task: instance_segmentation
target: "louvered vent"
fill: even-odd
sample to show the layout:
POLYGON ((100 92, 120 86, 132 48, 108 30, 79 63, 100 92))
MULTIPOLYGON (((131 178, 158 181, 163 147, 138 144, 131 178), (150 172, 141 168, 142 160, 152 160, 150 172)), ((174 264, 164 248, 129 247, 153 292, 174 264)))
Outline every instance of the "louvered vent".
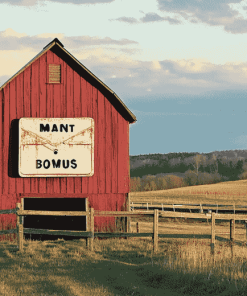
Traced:
POLYGON ((60 83, 61 81, 61 65, 53 64, 49 64, 49 83, 60 83))

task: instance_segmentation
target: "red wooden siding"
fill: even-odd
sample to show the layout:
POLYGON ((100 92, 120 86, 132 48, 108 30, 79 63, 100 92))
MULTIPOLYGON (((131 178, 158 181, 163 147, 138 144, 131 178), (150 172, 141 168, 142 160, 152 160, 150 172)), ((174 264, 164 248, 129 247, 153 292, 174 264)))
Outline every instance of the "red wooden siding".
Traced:
POLYGON ((10 104, 9 97, 9 90, 10 84, 8 84, 4 89, 4 93, 3 91, 4 97, 3 96, 4 104, 4 120, 3 125, 4 129, 3 138, 3 190, 2 194, 6 195, 11 192, 9 192, 9 185, 8 168, 8 158, 9 138, 9 133, 10 127, 9 116, 10 112, 9 108, 10 104))
MULTIPOLYGON (((3 125, 4 118, 3 111, 4 111, 3 104, 3 91, 0 91, 0 113, 2 116, 1 125, 2 125, 0 129, 0 162, 2 165, 0 169, 0 191, 2 194, 3 190, 3 167, 4 169, 3 162, 3 136, 4 132, 3 125)), ((1 203, 2 201, 0 199, 0 206, 1 208, 1 203)))
MULTIPOLYGON (((0 110, 2 117, 0 132, 0 159, 2 166, 0 173, 0 209, 13 208, 22 196, 29 196, 64 197, 76 195, 82 197, 88 196, 90 205, 99 210, 121 210, 125 202, 126 195, 129 191, 129 122, 122 117, 104 95, 76 72, 54 53, 49 50, 17 76, 0 91, 0 110), (64 178, 16 178, 8 176, 9 143, 10 139, 10 128, 12 121, 22 117, 90 117, 94 119, 95 125, 94 175, 90 177, 64 178), (47 70, 49 63, 61 64, 61 84, 48 84, 47 70)), ((97 218, 95 223, 106 221, 102 218, 97 218)))

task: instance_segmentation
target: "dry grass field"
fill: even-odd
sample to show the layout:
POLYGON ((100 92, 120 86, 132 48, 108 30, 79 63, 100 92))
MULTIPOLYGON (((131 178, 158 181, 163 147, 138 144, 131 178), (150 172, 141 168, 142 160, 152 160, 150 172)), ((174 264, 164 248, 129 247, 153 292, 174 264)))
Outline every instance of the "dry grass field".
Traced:
MULTIPOLYGON (((24 241, 24 253, 17 252, 17 241, 13 240, 13 235, 6 235, 6 238, 12 237, 13 241, 0 241, 0 295, 38 295, 120 295, 144 295, 148 296, 163 295, 175 296, 184 295, 215 295, 229 296, 236 295, 246 295, 247 287, 247 258, 246 231, 243 224, 236 223, 235 245, 229 242, 229 222, 219 221, 216 225, 216 241, 214 254, 211 253, 210 239, 197 239, 196 236, 202 234, 211 235, 210 221, 188 220, 182 219, 160 218, 159 223, 159 233, 170 234, 189 234, 191 238, 159 238, 159 246, 157 254, 153 252, 153 243, 151 238, 106 239, 94 239, 94 252, 88 251, 84 239, 69 241, 60 240, 39 242, 35 241, 24 241)), ((131 199, 143 199, 160 200, 169 199, 173 201, 196 203, 200 202, 205 203, 210 201, 227 204, 234 202, 245 203, 245 194, 247 197, 247 181, 236 181, 216 184, 173 189, 164 191, 131 193, 131 199)), ((152 232, 152 218, 148 217, 140 222, 141 232, 152 232)), ((136 232, 136 222, 132 218, 131 231, 136 232)))
POLYGON ((225 242, 216 243, 215 256, 210 255, 209 240, 179 239, 159 239, 159 252, 155 255, 152 250, 153 246, 151 239, 130 238, 132 239, 111 239, 101 240, 95 239, 95 251, 91 252, 86 249, 85 240, 66 241, 62 240, 41 242, 25 241, 23 254, 16 252, 14 242, 1 242, 0 257, 0 295, 38 295, 111 295, 145 295, 149 296, 162 295, 176 296, 181 295, 246 295, 247 283, 247 266, 246 262, 247 254, 246 246, 238 245, 233 247, 225 242))
POLYGON ((234 204, 238 205, 243 204, 247 205, 247 180, 238 180, 240 181, 221 182, 221 183, 206 185, 202 185, 185 187, 172 189, 155 191, 137 192, 130 192, 130 198, 131 202, 139 201, 143 200, 158 201, 162 201, 172 203, 207 203, 230 204, 234 204))

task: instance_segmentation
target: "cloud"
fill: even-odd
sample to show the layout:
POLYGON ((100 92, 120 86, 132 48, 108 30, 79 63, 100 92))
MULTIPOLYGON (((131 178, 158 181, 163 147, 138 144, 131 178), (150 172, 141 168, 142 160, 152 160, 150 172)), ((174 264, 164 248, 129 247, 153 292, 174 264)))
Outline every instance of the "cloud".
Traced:
POLYGON ((10 28, 9 28, 4 31, 0 31, 0 50, 17 50, 23 48, 28 48, 37 49, 35 50, 41 49, 47 44, 54 38, 57 36, 54 33, 54 37, 48 36, 45 39, 44 37, 30 36, 24 33, 19 33, 10 28))
POLYGON ((168 21, 171 24, 178 24, 182 23, 178 20, 168 17, 162 17, 160 16, 156 13, 148 13, 142 18, 141 19, 141 20, 143 23, 150 22, 164 21, 168 21))
POLYGON ((15 6, 34 6, 40 1, 38 0, 1 0, 1 4, 5 3, 8 4, 15 6))
POLYGON ((19 33, 10 28, 6 29, 6 30, 1 32, 0 35, 3 37, 15 37, 19 38, 27 36, 27 34, 25 33, 19 33))
POLYGON ((247 79, 247 63, 227 63, 223 65, 217 65, 205 60, 199 59, 162 60, 142 61, 135 59, 130 53, 141 49, 136 46, 138 43, 132 40, 124 39, 118 40, 107 37, 102 38, 87 36, 82 36, 68 37, 62 34, 42 34, 34 36, 28 36, 27 34, 16 32, 12 29, 8 29, 0 33, 0 83, 3 84, 7 79, 13 75, 35 56, 39 52, 54 38, 58 35, 60 41, 64 44, 66 49, 80 61, 84 65, 119 95, 130 96, 145 96, 149 93, 160 95, 176 93, 182 93, 196 94, 210 90, 235 89, 247 89, 246 81, 247 79))
POLYGON ((4 75, 0 76, 0 86, 4 84, 11 76, 12 75, 4 75))
POLYGON ((240 17, 239 12, 231 7, 231 4, 238 4, 242 2, 242 0, 220 0, 214 1, 200 0, 202 1, 194 0, 176 0, 172 1, 162 0, 158 0, 158 8, 163 12, 170 12, 179 14, 185 19, 193 23, 200 22, 206 23, 213 26, 223 26, 227 32, 236 33, 247 33, 247 28, 246 24, 247 22, 244 18, 240 17))
POLYGON ((66 47, 73 49, 79 48, 83 46, 93 46, 114 45, 121 46, 137 44, 139 43, 135 41, 127 39, 116 40, 108 37, 102 38, 86 36, 78 36, 68 37, 61 33, 55 34, 46 33, 33 36, 29 36, 24 33, 16 33, 13 29, 9 28, 4 31, 0 31, 0 50, 16 50, 22 48, 31 48, 36 50, 40 50, 52 40, 57 37, 64 45, 66 47))
POLYGON ((9 28, 4 31, 0 31, 0 86, 9 78, 13 75, 27 63, 37 54, 50 42, 56 37, 64 44, 65 48, 75 56, 78 60, 89 61, 96 56, 100 56, 104 65, 111 65, 111 63, 115 61, 115 56, 122 56, 118 58, 118 62, 121 61, 121 65, 128 61, 130 55, 139 50, 136 46, 139 43, 133 40, 123 39, 118 40, 107 37, 103 38, 87 36, 81 36, 69 37, 59 33, 60 34, 54 33, 55 34, 46 33, 33 36, 30 36, 25 33, 19 33, 10 28, 9 28))
POLYGON ((124 22, 132 24, 140 23, 139 22, 136 18, 130 17, 120 17, 116 19, 110 19, 110 21, 116 20, 117 21, 124 22))
POLYGON ((159 61, 155 60, 153 62, 153 69, 160 70, 161 69, 161 65, 160 65, 159 61))
POLYGON ((116 19, 110 19, 110 21, 114 21, 113 20, 127 23, 131 24, 135 24, 152 22, 167 21, 171 24, 180 24, 181 22, 182 21, 169 17, 162 17, 155 13, 149 12, 151 13, 144 14, 146 15, 139 20, 133 17, 120 17, 116 19))
POLYGON ((234 20, 234 22, 228 25, 225 25, 225 30, 234 34, 241 33, 246 33, 247 31, 247 20, 245 19, 238 19, 234 20))
POLYGON ((65 3, 68 4, 66 3, 73 4, 92 4, 109 3, 116 1, 114 0, 48 0, 51 2, 65 3))
POLYGON ((85 46, 85 45, 89 46, 94 45, 121 45, 138 44, 138 42, 131 40, 127 39, 115 40, 117 39, 112 39, 108 37, 102 38, 86 36, 77 36, 73 37, 64 37, 63 41, 64 45, 67 44, 67 46, 71 48, 75 48, 81 46, 85 46))
MULTIPOLYGON (((95 4, 110 3, 116 0, 47 0, 50 2, 60 3, 67 4, 73 4, 77 5, 84 4, 95 4)), ((37 4, 41 4, 43 2, 40 0, 1 0, 1 3, 6 3, 15 6, 33 6, 37 4)))
POLYGON ((208 91, 232 89, 247 89, 246 85, 247 73, 247 63, 234 64, 216 65, 205 60, 197 59, 172 61, 170 60, 163 60, 146 62, 129 59, 126 63, 124 57, 117 56, 113 59, 98 55, 82 61, 93 73, 101 79, 103 78, 105 83, 121 97, 139 97, 137 96, 147 97, 148 93, 159 96, 163 96, 169 94, 199 94, 208 91))

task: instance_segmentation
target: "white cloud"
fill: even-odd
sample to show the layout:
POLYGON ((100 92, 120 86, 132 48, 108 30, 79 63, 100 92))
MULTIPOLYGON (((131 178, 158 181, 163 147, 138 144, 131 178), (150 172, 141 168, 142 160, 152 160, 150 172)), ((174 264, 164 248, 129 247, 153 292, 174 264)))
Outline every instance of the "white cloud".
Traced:
POLYGON ((12 28, 9 28, 7 29, 1 33, 1 36, 4 37, 15 37, 19 38, 27 36, 27 34, 25 33, 19 33, 13 30, 12 28))
MULTIPOLYGON (((36 55, 38 53, 30 49, 22 49, 18 50, 0 50, 0 76, 6 76, 10 77, 12 76, 18 71, 36 55)), ((3 81, 2 81, 1 85, 7 80, 3 81)))
POLYGON ((161 66, 159 62, 160 61, 155 60, 153 62, 153 69, 158 70, 162 69, 161 68, 161 66))
POLYGON ((68 37, 61 33, 44 33, 32 36, 30 36, 24 33, 19 33, 15 31, 11 28, 9 28, 4 31, 0 31, 0 49, 19 49, 20 46, 30 48, 41 49, 47 44, 55 38, 57 38, 63 43, 65 47, 72 49, 77 49, 82 47, 93 46, 107 46, 111 45, 112 46, 123 47, 134 46, 138 44, 138 42, 124 38, 120 39, 113 39, 109 37, 99 38, 101 37, 81 36, 76 36, 68 37))
POLYGON ((60 41, 65 44, 66 49, 87 67, 91 71, 117 93, 132 95, 146 95, 148 91, 155 94, 178 93, 196 93, 210 90, 233 89, 237 87, 243 89, 247 89, 246 81, 247 79, 247 63, 226 63, 222 65, 217 65, 204 59, 155 60, 149 61, 141 61, 133 58, 129 55, 122 52, 119 48, 125 48, 127 41, 116 40, 105 37, 103 38, 84 36, 80 37, 68 37, 62 34, 42 34, 34 36, 29 36, 24 33, 18 33, 11 29, 0 32, 0 80, 2 85, 6 81, 6 77, 12 76, 36 55, 47 44, 56 36, 60 36, 60 41), (107 41, 110 45, 108 48, 107 41), (85 46, 82 45, 84 41, 85 46), (115 42, 114 46, 111 44, 115 42), (102 41, 103 45, 99 42, 102 41))

